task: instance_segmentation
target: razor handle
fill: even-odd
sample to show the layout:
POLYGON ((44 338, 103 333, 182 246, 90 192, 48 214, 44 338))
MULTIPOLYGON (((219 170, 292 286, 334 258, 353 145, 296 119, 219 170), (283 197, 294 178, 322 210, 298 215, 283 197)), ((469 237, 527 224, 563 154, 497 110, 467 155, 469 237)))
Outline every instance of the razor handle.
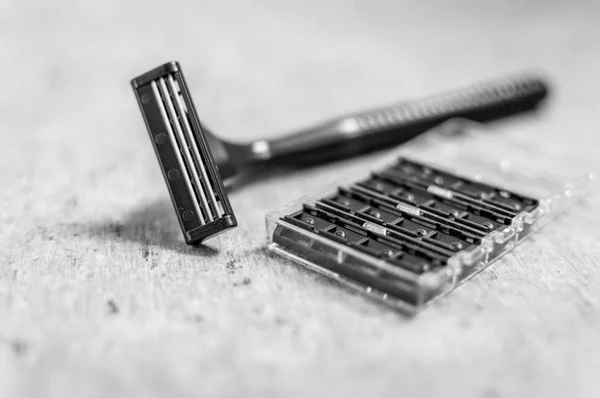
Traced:
POLYGON ((460 117, 479 122, 485 122, 533 110, 547 96, 549 89, 543 78, 532 76, 523 76, 505 79, 441 94, 356 113, 337 118, 287 136, 263 142, 262 160, 268 163, 289 164, 306 164, 323 163, 401 144, 451 118, 460 117))

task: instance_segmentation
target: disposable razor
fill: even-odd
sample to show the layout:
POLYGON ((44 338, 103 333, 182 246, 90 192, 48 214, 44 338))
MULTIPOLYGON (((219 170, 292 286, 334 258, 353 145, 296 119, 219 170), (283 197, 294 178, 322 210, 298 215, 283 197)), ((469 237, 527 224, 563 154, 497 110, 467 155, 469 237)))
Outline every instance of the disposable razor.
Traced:
POLYGON ((268 168, 312 165, 353 156, 400 144, 409 140, 450 118, 460 117, 482 122, 534 110, 548 93, 548 87, 541 77, 527 75, 512 77, 437 95, 350 114, 327 121, 272 140, 258 140, 248 143, 233 143, 218 138, 201 125, 180 66, 177 62, 169 62, 134 79, 132 83, 187 243, 195 244, 237 225, 235 217, 223 186, 223 180, 232 183, 235 178, 268 168))
POLYGON ((200 122, 180 65, 176 62, 169 62, 133 79, 131 83, 135 93, 172 200, 186 243, 196 244, 236 226, 237 222, 200 122))

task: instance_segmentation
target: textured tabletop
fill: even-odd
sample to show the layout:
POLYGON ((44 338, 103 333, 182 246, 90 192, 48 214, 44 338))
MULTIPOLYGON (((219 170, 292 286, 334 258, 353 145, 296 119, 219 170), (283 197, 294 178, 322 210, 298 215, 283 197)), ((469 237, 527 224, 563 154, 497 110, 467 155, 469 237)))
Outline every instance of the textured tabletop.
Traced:
MULTIPOLYGON (((539 115, 494 124, 507 135, 582 152, 577 166, 600 171, 598 121, 600 110, 597 76, 600 69, 598 2, 520 1, 295 1, 291 2, 141 1, 54 2, 9 0, 0 5, 0 204, 0 397, 113 397, 426 396, 430 397, 599 396, 600 344, 600 211, 595 198, 585 201, 514 252, 415 318, 406 318, 266 252, 263 215, 346 174, 369 167, 378 155, 287 173, 273 173, 237 188, 230 197, 241 226, 198 249, 185 246, 128 80, 173 58, 182 63, 202 121, 221 137, 241 141, 276 136, 330 116, 457 87, 524 69, 541 71, 555 83, 552 98, 539 115)), ((566 171, 576 166, 557 157, 566 171)))

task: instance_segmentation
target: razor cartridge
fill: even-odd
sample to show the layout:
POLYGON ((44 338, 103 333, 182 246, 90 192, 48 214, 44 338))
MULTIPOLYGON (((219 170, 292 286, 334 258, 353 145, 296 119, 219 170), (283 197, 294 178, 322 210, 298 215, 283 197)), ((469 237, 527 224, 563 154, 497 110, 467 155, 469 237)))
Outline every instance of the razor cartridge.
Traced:
POLYGON ((187 244, 196 244, 238 225, 201 125, 180 65, 176 62, 169 62, 135 78, 131 82, 136 96, 176 212, 185 240, 187 244))

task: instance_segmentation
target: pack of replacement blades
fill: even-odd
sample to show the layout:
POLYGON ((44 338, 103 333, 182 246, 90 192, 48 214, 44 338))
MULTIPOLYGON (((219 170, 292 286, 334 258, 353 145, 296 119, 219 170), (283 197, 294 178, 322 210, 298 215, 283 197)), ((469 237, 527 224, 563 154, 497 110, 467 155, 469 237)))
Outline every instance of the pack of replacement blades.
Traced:
POLYGON ((317 195, 303 199, 267 216, 267 230, 270 249, 334 279, 403 310, 416 312, 435 299, 445 294, 508 252, 585 194, 593 175, 583 172, 565 176, 554 152, 546 146, 529 145, 490 131, 476 123, 456 120, 447 123, 406 145, 392 157, 360 178, 353 177, 333 185, 317 195))

